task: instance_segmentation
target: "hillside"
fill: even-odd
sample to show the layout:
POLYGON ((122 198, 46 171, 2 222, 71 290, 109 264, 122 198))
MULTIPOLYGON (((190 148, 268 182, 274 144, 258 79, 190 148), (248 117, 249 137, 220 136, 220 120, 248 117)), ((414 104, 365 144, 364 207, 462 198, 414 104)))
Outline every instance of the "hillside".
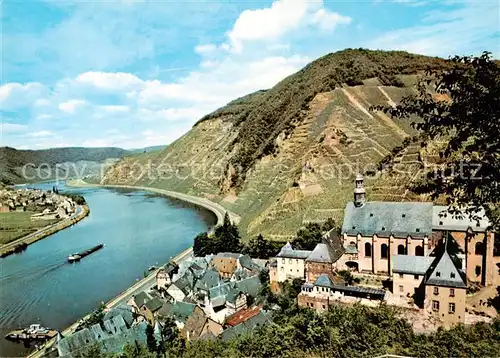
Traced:
POLYGON ((372 110, 372 106, 393 105, 406 96, 414 94, 417 77, 429 69, 444 69, 446 64, 445 60, 406 53, 359 50, 347 50, 322 57, 285 79, 269 90, 256 92, 238 99, 201 119, 192 130, 160 152, 128 157, 110 168, 103 179, 104 183, 123 183, 157 187, 206 197, 221 204, 242 217, 240 224, 242 234, 250 237, 259 233, 278 239, 289 237, 306 221, 322 221, 331 216, 341 221, 344 205, 352 198, 353 178, 357 172, 365 173, 368 195, 371 200, 425 200, 409 192, 408 187, 417 178, 426 162, 435 160, 439 144, 422 150, 417 139, 411 140, 418 134, 408 122, 394 121, 381 112, 372 110), (379 163, 391 163, 392 170, 378 171, 379 163))
POLYGON ((33 178, 31 181, 43 179, 51 179, 55 177, 56 172, 61 176, 71 175, 82 170, 87 174, 92 173, 100 169, 102 164, 111 159, 119 159, 130 153, 128 151, 118 148, 56 148, 40 150, 19 150, 8 147, 0 147, 0 180, 10 181, 14 183, 23 183, 27 181, 23 176, 23 168, 28 177, 33 178), (78 163, 78 165, 69 165, 69 163, 78 163), (56 171, 56 165, 60 168, 56 171))

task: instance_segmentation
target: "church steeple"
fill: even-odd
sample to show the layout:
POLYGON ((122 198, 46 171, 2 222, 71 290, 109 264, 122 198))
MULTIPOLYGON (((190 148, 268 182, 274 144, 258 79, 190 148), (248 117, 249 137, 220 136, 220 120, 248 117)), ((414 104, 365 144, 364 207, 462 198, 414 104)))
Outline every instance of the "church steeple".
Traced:
POLYGON ((357 207, 363 206, 366 201, 365 194, 366 192, 364 186, 364 179, 362 175, 361 174, 357 174, 355 182, 354 197, 354 205, 357 207))

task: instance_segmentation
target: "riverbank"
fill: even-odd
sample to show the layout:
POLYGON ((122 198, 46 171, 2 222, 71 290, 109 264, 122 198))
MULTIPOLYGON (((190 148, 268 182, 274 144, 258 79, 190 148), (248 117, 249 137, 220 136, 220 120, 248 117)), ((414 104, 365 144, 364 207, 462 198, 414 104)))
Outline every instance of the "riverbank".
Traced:
POLYGON ((211 211, 217 218, 217 225, 222 225, 225 215, 227 212, 232 222, 236 224, 241 220, 240 216, 227 210, 219 204, 218 204, 207 199, 172 191, 150 187, 123 185, 103 185, 87 183, 81 179, 66 181, 66 185, 72 187, 83 187, 81 188, 90 187, 115 188, 120 188, 146 191, 180 200, 211 211))
MULTIPOLYGON (((151 272, 148 276, 140 280, 105 304, 107 310, 121 304, 124 304, 134 295, 150 288, 156 283, 156 275, 160 268, 159 268, 151 272)), ((36 351, 30 354, 27 358, 40 358, 53 348, 57 338, 57 337, 48 341, 36 351)), ((80 323, 88 318, 92 314, 90 313, 77 321, 61 332, 62 337, 73 334, 80 323)), ((192 255, 193 250, 192 246, 171 259, 176 263, 179 264, 192 255)))
POLYGON ((90 211, 88 205, 78 205, 76 209, 76 213, 71 217, 45 227, 35 232, 25 236, 16 240, 3 245, 0 248, 0 257, 6 257, 16 252, 18 248, 22 247, 24 248, 55 233, 75 224, 82 220, 89 215, 90 211))

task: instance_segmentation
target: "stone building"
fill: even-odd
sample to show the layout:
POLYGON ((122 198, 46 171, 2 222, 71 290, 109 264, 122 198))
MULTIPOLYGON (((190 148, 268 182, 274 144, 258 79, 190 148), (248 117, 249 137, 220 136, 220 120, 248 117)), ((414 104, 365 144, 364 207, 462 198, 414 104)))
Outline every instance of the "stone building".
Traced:
POLYGON ((396 255, 393 258, 393 272, 392 276, 393 282, 393 293, 401 298, 408 298, 417 297, 417 301, 420 296, 422 301, 425 294, 425 289, 423 286, 424 278, 436 257, 424 256, 396 255))
POLYGON ((494 245, 496 233, 491 229, 491 223, 486 217, 484 211, 476 213, 477 219, 472 219, 466 214, 461 217, 454 216, 447 212, 447 206, 434 206, 433 211, 433 230, 434 234, 433 239, 438 242, 443 240, 443 233, 449 233, 459 247, 460 252, 457 256, 465 261, 464 265, 467 277, 469 281, 488 286, 494 284, 495 276, 498 275, 498 268, 496 265, 500 260, 494 257, 494 245))
POLYGON ((306 278, 308 282, 315 282, 320 275, 325 274, 333 279, 334 275, 335 265, 336 262, 342 254, 342 252, 336 251, 333 250, 332 246, 326 243, 321 243, 316 245, 315 249, 311 253, 305 260, 306 270, 306 278))
POLYGON ((461 269, 461 262, 454 254, 450 253, 448 248, 450 238, 445 239, 444 248, 442 254, 438 256, 431 266, 425 279, 425 295, 424 308, 430 314, 441 321, 445 327, 449 327, 455 324, 465 322, 465 310, 467 279, 465 274, 461 269))
POLYGON ((392 265, 391 258, 395 255, 427 256, 432 249, 428 239, 432 234, 432 203, 388 202, 366 202, 364 195, 363 180, 362 176, 357 176, 353 202, 349 202, 346 207, 342 229, 342 239, 347 255, 343 255, 338 263, 338 267, 344 267, 351 270, 361 272, 390 275, 392 265))
POLYGON ((394 265, 393 258, 397 255, 428 257, 439 244, 444 242, 444 234, 449 233, 460 249, 456 257, 464 261, 463 266, 468 280, 485 285, 492 285, 498 272, 499 259, 494 257, 494 247, 495 233, 491 229, 491 225, 483 212, 476 213, 477 219, 470 219, 468 214, 458 217, 448 213, 448 206, 435 206, 431 203, 411 202, 366 202, 362 176, 357 175, 354 193, 354 201, 347 203, 341 232, 343 246, 345 251, 335 265, 337 270, 346 269, 362 273, 370 273, 391 276, 394 265))
POLYGON ((288 279, 301 278, 305 278, 305 261, 309 256, 313 252, 308 250, 295 250, 288 241, 287 244, 283 246, 277 256, 277 278, 278 282, 283 282, 288 279))

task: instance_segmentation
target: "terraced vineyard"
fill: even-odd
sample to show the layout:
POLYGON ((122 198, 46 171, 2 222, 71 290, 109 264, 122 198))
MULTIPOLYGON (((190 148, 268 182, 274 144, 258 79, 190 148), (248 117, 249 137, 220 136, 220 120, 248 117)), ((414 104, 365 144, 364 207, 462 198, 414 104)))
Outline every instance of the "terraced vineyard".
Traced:
MULTIPOLYGON (((302 109, 299 117, 294 118, 275 138, 259 156, 254 158, 253 165, 246 171, 242 185, 235 185, 234 177, 242 171, 235 164, 235 155, 243 150, 244 142, 239 141, 242 125, 256 102, 267 95, 263 91, 242 98, 205 117, 189 132, 159 153, 127 157, 109 170, 102 183, 131 184, 156 187, 209 198, 241 216, 240 229, 245 238, 261 233, 267 237, 281 240, 293 235, 304 222, 323 221, 331 217, 341 224, 345 205, 352 197, 354 176, 359 172, 367 174, 365 183, 369 200, 428 200, 407 190, 410 185, 421 177, 427 158, 435 158, 435 154, 422 149, 419 142, 412 142, 393 156, 392 169, 377 171, 380 161, 402 145, 405 139, 414 137, 417 133, 408 122, 393 120, 380 111, 373 110, 373 106, 393 106, 404 97, 414 93, 418 74, 394 76, 399 87, 387 85, 377 78, 369 78, 354 86, 338 86, 332 90, 316 93, 302 109)), ((293 81, 289 78, 275 87, 279 89, 293 81)))

